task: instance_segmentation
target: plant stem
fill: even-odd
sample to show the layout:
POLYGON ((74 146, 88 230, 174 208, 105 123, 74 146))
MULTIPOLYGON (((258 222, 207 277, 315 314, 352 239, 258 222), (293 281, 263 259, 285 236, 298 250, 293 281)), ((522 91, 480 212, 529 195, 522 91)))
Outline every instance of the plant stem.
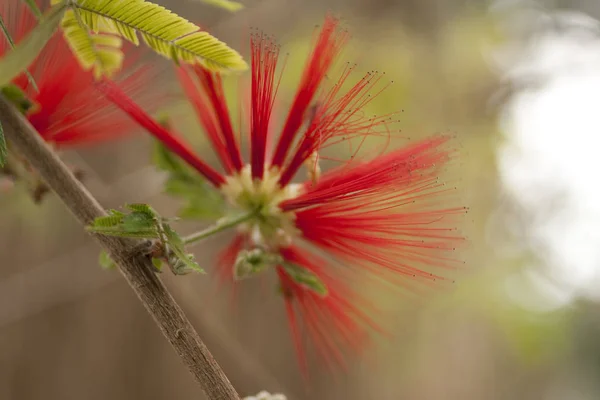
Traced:
POLYGON ((189 235, 184 238, 184 244, 190 244, 199 241, 208 237, 212 235, 233 227, 250 219, 257 214, 255 211, 250 212, 222 219, 212 226, 208 228, 198 232, 189 235))
MULTIPOLYGON (((239 400, 239 396, 179 306, 153 271, 151 260, 140 252, 134 241, 99 235, 92 235, 105 248, 143 304, 183 362, 198 382, 209 399, 220 400, 239 400)), ((61 199, 83 226, 91 224, 96 217, 108 215, 98 202, 76 178, 68 168, 49 147, 24 117, 5 97, 0 95, 0 120, 3 124, 5 135, 17 151, 22 154, 47 184, 61 199)))

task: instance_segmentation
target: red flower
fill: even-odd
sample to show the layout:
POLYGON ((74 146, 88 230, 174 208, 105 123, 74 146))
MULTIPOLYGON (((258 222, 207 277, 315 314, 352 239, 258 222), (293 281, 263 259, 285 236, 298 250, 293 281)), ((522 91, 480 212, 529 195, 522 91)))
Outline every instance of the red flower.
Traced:
MULTIPOLYGON (((27 118, 45 140, 61 147, 90 143, 122 137, 136 128, 136 124, 116 107, 109 102, 96 90, 92 73, 82 70, 61 34, 57 31, 29 69, 40 91, 31 86, 25 74, 20 75, 14 82, 34 105, 27 113, 27 118)), ((0 14, 8 27, 15 42, 22 40, 35 26, 37 22, 27 6, 20 0, 3 0, 0 5, 0 14)), ((151 71, 147 68, 139 68, 127 76, 121 74, 115 78, 123 90, 141 100, 147 105, 154 107, 156 102, 147 95, 142 98, 142 89, 146 88, 152 76, 151 71)), ((11 49, 4 37, 0 35, 0 57, 11 49)))
POLYGON ((255 218, 241 225, 235 241, 224 251, 219 263, 221 279, 234 280, 242 267, 255 272, 272 267, 278 275, 295 344, 302 367, 306 371, 306 361, 301 332, 306 332, 318 353, 332 366, 343 366, 349 350, 361 351, 371 331, 380 329, 373 319, 376 310, 357 290, 366 277, 383 278, 392 284, 416 291, 437 281, 446 280, 443 273, 460 265, 452 256, 453 248, 463 239, 455 232, 456 216, 465 213, 464 207, 447 207, 445 196, 449 191, 438 179, 440 171, 452 155, 446 136, 436 136, 364 162, 354 160, 319 177, 318 154, 324 147, 341 141, 370 136, 389 136, 390 116, 366 117, 363 110, 372 97, 370 93, 381 75, 370 73, 346 91, 342 87, 353 67, 347 66, 339 80, 328 92, 322 89, 324 79, 347 40, 347 34, 339 29, 337 19, 327 17, 306 66, 298 89, 276 142, 271 118, 280 81, 276 73, 279 49, 268 37, 255 33, 251 39, 252 65, 251 111, 248 126, 250 149, 249 165, 244 163, 239 141, 227 107, 220 75, 199 68, 179 70, 180 81, 194 107, 226 174, 221 173, 201 160, 176 135, 162 128, 113 85, 106 83, 102 88, 105 94, 172 150, 193 166, 220 190, 233 209, 258 210, 255 218), (290 183, 302 165, 307 165, 311 178, 303 184, 290 183), (327 292, 319 290, 322 283, 327 292), (324 259, 318 252, 329 255, 324 259))

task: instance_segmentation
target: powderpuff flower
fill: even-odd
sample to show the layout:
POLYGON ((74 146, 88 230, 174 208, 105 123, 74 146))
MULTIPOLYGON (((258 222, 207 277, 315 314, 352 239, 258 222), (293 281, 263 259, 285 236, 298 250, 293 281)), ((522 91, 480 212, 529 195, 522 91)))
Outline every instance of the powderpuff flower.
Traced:
MULTIPOLYGON (((122 137, 138 128, 134 122, 108 101, 97 91, 91 71, 83 71, 60 32, 56 32, 28 70, 35 81, 37 89, 31 84, 26 74, 22 74, 12 83, 26 95, 27 108, 26 113, 27 118, 45 140, 59 148, 95 143, 122 137)), ((30 10, 22 0, 3 0, 0 5, 0 15, 5 22, 12 37, 17 44, 36 26, 37 22, 30 10)), ((126 75, 122 72, 115 80, 125 91, 147 106, 155 107, 153 99, 147 94, 143 94, 153 75, 150 69, 146 67, 137 69, 126 75)), ((10 45, 4 36, 0 36, 0 58, 10 50, 10 45)))
POLYGON ((220 277, 231 281, 270 270, 277 275, 297 354, 303 371, 307 368, 307 345, 331 367, 345 366, 349 353, 363 349, 372 333, 383 330, 375 320, 376 308, 358 289, 365 284, 365 278, 418 292, 438 281, 448 280, 446 272, 462 264, 454 259, 452 251, 463 239, 456 232, 457 222, 465 212, 464 207, 448 206, 446 197, 453 189, 446 188, 438 177, 453 155, 448 136, 437 136, 422 140, 387 154, 360 160, 356 158, 322 174, 318 161, 325 148, 336 143, 390 135, 391 116, 366 117, 365 107, 378 92, 375 88, 382 75, 369 73, 353 85, 347 85, 352 67, 347 66, 336 83, 329 89, 324 88, 325 78, 349 37, 334 17, 328 17, 317 36, 297 90, 281 128, 277 130, 273 120, 280 77, 277 73, 279 61, 279 47, 268 37, 256 32, 251 38, 251 70, 250 111, 245 130, 249 138, 249 157, 244 161, 239 138, 241 132, 235 130, 225 97, 221 76, 201 68, 178 70, 180 81, 194 108, 224 172, 215 169, 202 160, 177 136, 148 117, 143 110, 109 82, 102 85, 103 92, 170 149, 191 165, 220 191, 233 210, 250 213, 253 217, 238 226, 234 240, 222 253, 218 263, 220 277), (309 179, 302 183, 292 181, 302 168, 308 170, 309 179))

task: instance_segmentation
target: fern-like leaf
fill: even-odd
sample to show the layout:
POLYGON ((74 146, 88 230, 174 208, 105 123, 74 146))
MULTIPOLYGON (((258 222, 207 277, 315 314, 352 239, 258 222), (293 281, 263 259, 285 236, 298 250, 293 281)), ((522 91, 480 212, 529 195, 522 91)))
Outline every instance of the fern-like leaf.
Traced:
POLYGON ((65 37, 71 49, 78 59, 81 65, 85 70, 92 69, 95 78, 98 79, 103 76, 109 77, 120 70, 123 60, 123 54, 121 50, 122 45, 122 41, 120 37, 100 32, 95 33, 89 32, 83 19, 74 10, 68 10, 61 22, 61 26, 65 37))
MULTIPOLYGON (((178 63, 194 64, 199 63, 210 69, 222 71, 227 70, 242 70, 248 68, 240 54, 206 32, 200 31, 199 27, 163 7, 145 0, 68 0, 67 3, 79 18, 77 22, 82 23, 91 31, 100 35, 112 34, 125 39, 137 45, 139 44, 138 32, 146 44, 156 52, 178 63)), ((83 40, 75 51, 87 51, 88 63, 91 52, 87 43, 87 50, 83 50, 83 40)), ((74 32, 65 32, 66 37, 74 32)), ((117 60, 109 57, 108 62, 117 60)))

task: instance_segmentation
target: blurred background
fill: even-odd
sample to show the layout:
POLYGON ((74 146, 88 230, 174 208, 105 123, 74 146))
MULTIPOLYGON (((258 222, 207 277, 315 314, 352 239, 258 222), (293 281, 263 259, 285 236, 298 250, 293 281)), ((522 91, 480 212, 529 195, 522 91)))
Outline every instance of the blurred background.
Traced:
MULTIPOLYGON (((246 34, 251 26, 275 34, 289 56, 280 95, 291 99, 314 28, 329 10, 342 17, 353 36, 343 61, 358 62, 358 71, 381 70, 395 84, 371 104, 369 111, 379 114, 402 108, 400 127, 412 139, 439 132, 454 132, 461 158, 448 171, 464 205, 471 208, 461 229, 470 241, 457 255, 466 261, 464 270, 454 273, 455 284, 415 301, 400 296, 382 299, 389 317, 385 322, 392 335, 391 340, 376 340, 365 358, 355 359, 344 374, 315 369, 310 386, 302 380, 293 352, 281 299, 252 281, 244 285, 236 302, 208 276, 173 277, 167 272, 162 277, 242 396, 264 390, 285 393, 290 400, 309 399, 514 399, 583 400, 600 398, 600 229, 599 149, 600 121, 600 3, 596 0, 529 1, 523 0, 244 0, 246 8, 234 14, 190 0, 164 0, 160 3, 198 23, 248 55, 246 34)), ((52 195, 38 207, 19 186, 0 196, 0 252, 0 399, 203 399, 202 393, 118 272, 102 270, 97 264, 99 248, 52 195)), ((175 215, 180 203, 162 194, 162 178, 150 164, 151 141, 144 136, 64 155, 68 161, 84 170, 88 187, 108 209, 132 202, 149 202, 164 215, 175 215)), ((202 149, 205 142, 165 63, 164 88, 171 98, 169 111, 178 128, 202 149)), ((209 264, 226 234, 195 250, 201 264, 209 264)), ((185 223, 181 229, 194 229, 198 224, 185 223)))

